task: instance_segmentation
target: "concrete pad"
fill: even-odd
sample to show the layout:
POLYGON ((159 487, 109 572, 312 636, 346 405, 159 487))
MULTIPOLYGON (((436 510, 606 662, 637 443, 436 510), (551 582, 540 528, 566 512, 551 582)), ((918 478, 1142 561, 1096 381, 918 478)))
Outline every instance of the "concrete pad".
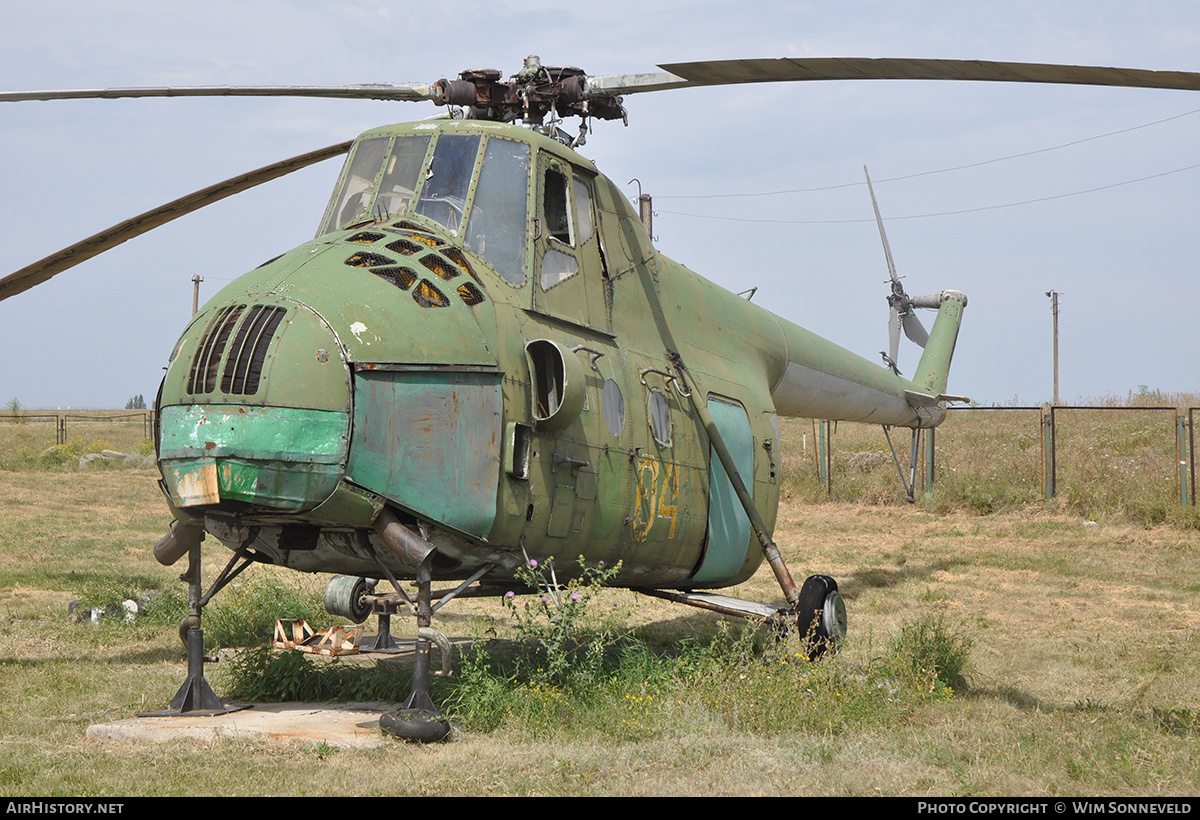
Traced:
POLYGON ((188 738, 205 741, 228 737, 238 737, 281 742, 324 743, 334 747, 365 748, 393 745, 400 741, 380 733, 379 718, 382 713, 397 708, 394 704, 356 704, 285 703, 281 704, 257 704, 248 709, 219 716, 137 717, 87 727, 87 738, 139 743, 168 742, 188 738))

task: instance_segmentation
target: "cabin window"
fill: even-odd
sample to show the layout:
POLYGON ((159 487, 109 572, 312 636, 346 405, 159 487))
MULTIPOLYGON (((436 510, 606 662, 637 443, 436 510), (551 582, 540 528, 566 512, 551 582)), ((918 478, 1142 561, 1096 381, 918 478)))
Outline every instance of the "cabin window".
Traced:
POLYGON ((528 217, 529 147, 525 144, 489 137, 468 223, 464 245, 480 255, 509 283, 520 286, 525 282, 525 259, 528 217))
POLYGON ((657 390, 651 390, 649 398, 648 407, 650 424, 654 440, 661 447, 671 447, 672 426, 669 403, 663 393, 657 390))
POLYGON ((439 138, 426 172, 426 178, 419 197, 416 212, 434 220, 457 234, 461 225, 480 140, 478 135, 443 134, 439 138))
POLYGON ((617 382, 612 379, 607 379, 603 385, 602 394, 602 406, 604 418, 609 432, 615 437, 619 437, 624 428, 625 418, 625 407, 622 392, 617 382))

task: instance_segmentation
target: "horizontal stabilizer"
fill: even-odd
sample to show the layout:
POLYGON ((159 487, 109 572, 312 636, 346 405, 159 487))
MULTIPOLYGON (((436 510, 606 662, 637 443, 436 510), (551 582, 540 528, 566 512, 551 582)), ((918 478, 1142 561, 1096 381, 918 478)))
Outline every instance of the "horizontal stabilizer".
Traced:
POLYGON ((905 390, 905 399, 914 407, 934 407, 944 402, 963 403, 970 403, 969 397, 963 396, 944 394, 932 395, 915 391, 905 390))

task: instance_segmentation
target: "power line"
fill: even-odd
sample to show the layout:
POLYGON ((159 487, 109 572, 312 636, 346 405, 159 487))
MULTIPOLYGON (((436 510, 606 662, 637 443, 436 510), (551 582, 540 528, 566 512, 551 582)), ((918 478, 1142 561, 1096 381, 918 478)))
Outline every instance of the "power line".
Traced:
MULTIPOLYGON (((1088 194, 1125 186, 1172 175, 1200 168, 1199 163, 1169 171, 1082 190, 1008 203, 932 213, 892 216, 888 217, 889 221, 941 217, 1016 207, 1088 194)), ((851 219, 794 220, 772 219, 757 219, 719 215, 711 215, 681 212, 659 209, 658 213, 713 220, 766 224, 848 224, 874 222, 874 219, 855 218, 851 219)))
MULTIPOLYGON (((1200 113, 1200 109, 1194 109, 1170 117, 1114 131, 1082 138, 1057 145, 980 161, 963 165, 924 171, 876 180, 877 184, 916 178, 971 169, 1010 160, 1041 154, 1162 124, 1195 114, 1200 113)), ((800 188, 761 192, 698 195, 658 195, 655 199, 697 199, 750 198, 791 194, 821 192, 863 186, 864 182, 849 182, 834 185, 806 188, 800 188)))

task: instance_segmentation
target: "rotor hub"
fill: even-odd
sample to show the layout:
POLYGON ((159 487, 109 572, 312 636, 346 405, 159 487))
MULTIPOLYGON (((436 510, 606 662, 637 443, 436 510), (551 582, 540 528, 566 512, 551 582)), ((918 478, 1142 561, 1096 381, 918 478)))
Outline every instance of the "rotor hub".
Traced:
POLYGON ((532 125, 542 125, 549 114, 554 120, 575 115, 585 121, 589 117, 604 119, 622 119, 626 116, 621 97, 603 97, 587 99, 587 76, 583 69, 572 66, 543 66, 536 55, 529 55, 521 70, 505 81, 498 69, 473 69, 461 72, 457 80, 440 79, 431 87, 434 104, 466 107, 472 119, 508 122, 519 120, 532 125))

